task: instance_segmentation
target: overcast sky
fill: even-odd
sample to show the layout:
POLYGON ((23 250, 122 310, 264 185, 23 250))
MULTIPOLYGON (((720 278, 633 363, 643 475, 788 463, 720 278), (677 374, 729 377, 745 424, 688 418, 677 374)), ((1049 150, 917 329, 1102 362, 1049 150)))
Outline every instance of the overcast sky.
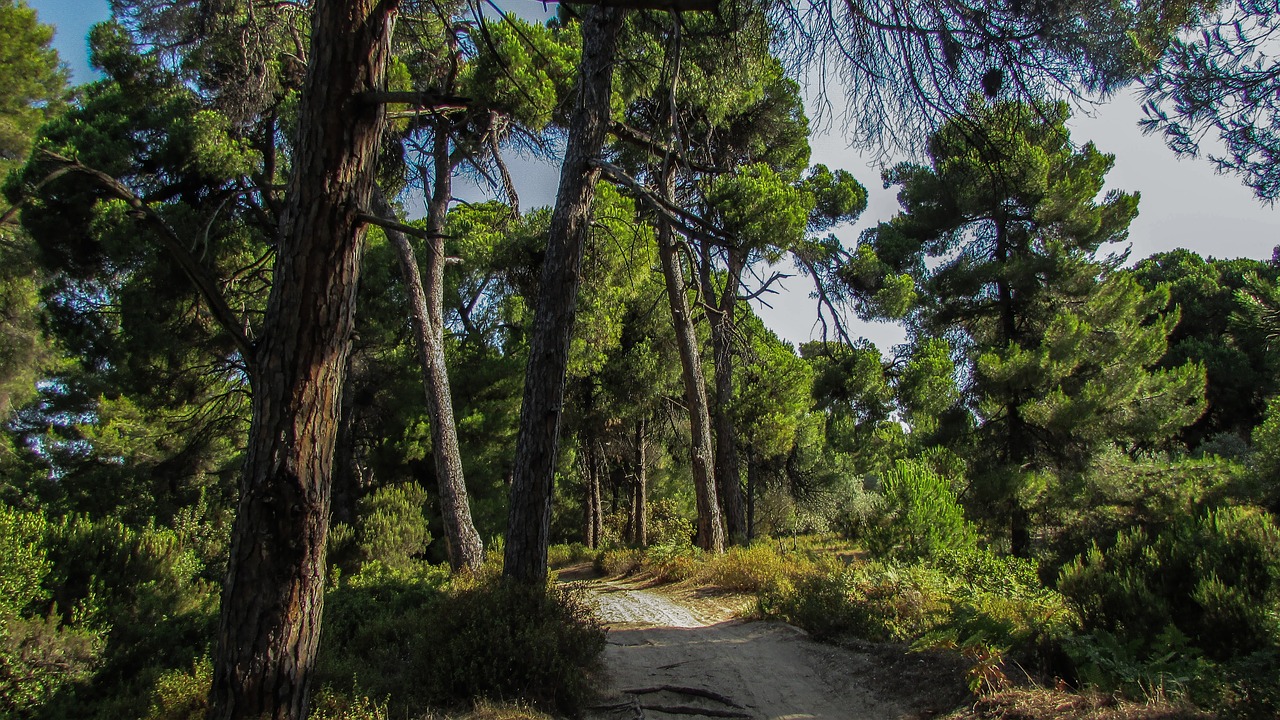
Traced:
MULTIPOLYGON (((1108 176, 1108 187, 1141 192, 1140 215, 1130 227, 1133 260, 1161 251, 1184 247, 1206 256, 1270 258, 1273 246, 1280 244, 1280 213, 1259 203, 1235 176, 1216 175, 1207 160, 1177 159, 1158 137, 1142 135, 1136 124, 1142 113, 1132 93, 1125 91, 1087 116, 1078 112, 1071 124, 1073 141, 1094 141, 1100 150, 1116 155, 1115 167, 1108 176)), ((847 148, 838 122, 833 122, 825 133, 812 138, 813 162, 848 170, 870 190, 870 206, 857 225, 838 229, 837 234, 850 246, 863 229, 891 216, 897 211, 896 189, 883 189, 878 167, 847 148)), ((94 79, 87 63, 86 33, 92 24, 108 18, 108 0, 28 0, 43 22, 57 27, 54 43, 77 83, 94 79)), ((768 298, 773 308, 761 308, 761 316, 781 337, 798 343, 809 339, 818 330, 814 326, 814 301, 807 296, 811 288, 798 276, 785 283, 785 293, 768 298)), ((557 168, 527 161, 514 168, 523 206, 532 207, 553 202, 557 168)), ((859 325, 858 330, 886 351, 903 337, 896 325, 859 325)), ((502 4, 519 7, 520 14, 532 20, 548 18, 554 13, 554 3, 544 8, 539 0, 509 0, 502 4)), ((482 194, 459 192, 473 199, 482 194)))

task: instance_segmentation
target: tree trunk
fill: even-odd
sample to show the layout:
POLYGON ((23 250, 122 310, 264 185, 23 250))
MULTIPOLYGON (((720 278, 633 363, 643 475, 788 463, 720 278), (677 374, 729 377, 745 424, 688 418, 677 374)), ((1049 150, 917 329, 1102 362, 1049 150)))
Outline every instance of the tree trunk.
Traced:
POLYGON ((633 520, 633 542, 640 547, 648 547, 647 496, 647 460, 645 444, 646 419, 642 418, 637 422, 636 433, 636 477, 634 485, 634 497, 632 506, 633 520))
MULTIPOLYGON (((429 238, 428 286, 424 288, 415 252, 408 238, 397 230, 386 227, 385 234, 396 251, 409 302, 410 315, 416 341, 431 425, 432 454, 448 559, 454 571, 479 569, 483 562, 483 545, 472 519, 459 448, 444 350, 442 320, 443 238, 429 238)), ((432 201, 428 208, 428 233, 442 236, 451 192, 449 182, 448 137, 437 133, 436 178, 432 201), (441 163, 441 143, 444 147, 443 169, 441 163)), ((395 212, 380 191, 375 191, 375 211, 386 219, 397 220, 395 212)))
MULTIPOLYGON (((745 268, 745 253, 732 247, 726 271, 726 283, 717 300, 716 312, 709 313, 716 391, 714 413, 716 448, 715 475, 724 512, 729 541, 742 546, 748 542, 746 514, 741 485, 741 474, 737 446, 737 434, 730 407, 734 393, 732 360, 734 353, 732 343, 735 326, 735 313, 741 274, 745 268)), ((702 275, 704 297, 717 298, 710 270, 710 255, 704 252, 702 275)))
MULTIPOLYGON (((719 553, 724 551, 724 532, 712 469, 712 455, 711 420, 695 329, 685 293, 685 281, 671 223, 660 216, 657 222, 657 242, 668 299, 682 364, 682 372, 691 427, 691 460, 698 518, 696 544, 705 551, 719 553)), ((668 163, 662 172, 660 191, 664 200, 674 205, 674 171, 668 163)))
POLYGON ((584 499, 584 543, 588 548, 595 549, 599 546, 601 524, 599 517, 601 510, 601 489, 597 472, 592 456, 593 452, 589 441, 583 443, 581 454, 581 465, 586 497, 584 499))
POLYGON ((287 190, 272 287, 260 341, 254 349, 252 419, 222 601, 208 717, 218 720, 245 719, 302 720, 306 715, 308 686, 320 634, 334 448, 345 367, 350 345, 364 233, 360 217, 368 207, 377 153, 385 124, 384 107, 362 103, 359 94, 383 87, 397 2, 393 0, 316 0, 313 10, 310 61, 301 99, 293 171, 287 190))
POLYGON ((754 540, 756 535, 755 529, 756 501, 759 483, 759 464, 753 454, 748 457, 746 503, 747 540, 748 544, 754 540))
POLYGON ((504 560, 504 576, 522 582, 541 586, 546 580, 553 479, 557 456, 570 337, 575 317, 580 270, 599 170, 594 165, 600 154, 610 121, 613 70, 618 34, 626 10, 596 6, 585 11, 582 24, 583 42, 575 105, 569 126, 567 147, 552 218, 531 337, 509 509, 509 517, 504 560))
POLYGON ((359 440, 357 411, 355 399, 356 389, 351 381, 359 371, 355 361, 359 353, 352 353, 348 358, 347 368, 343 371, 345 380, 341 399, 339 427, 335 450, 335 461, 331 500, 331 522, 354 526, 356 512, 356 504, 365 485, 362 467, 356 449, 359 440))

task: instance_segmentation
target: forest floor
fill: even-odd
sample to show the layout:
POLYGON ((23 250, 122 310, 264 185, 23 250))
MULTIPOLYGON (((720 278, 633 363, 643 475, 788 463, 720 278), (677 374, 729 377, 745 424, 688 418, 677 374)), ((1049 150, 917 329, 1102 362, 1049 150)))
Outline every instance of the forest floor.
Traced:
POLYGON ((885 720, 934 717, 973 700, 963 686, 963 670, 954 660, 927 653, 907 653, 904 647, 879 645, 833 645, 814 642, 802 631, 781 622, 749 622, 738 618, 750 610, 751 597, 682 586, 652 586, 641 578, 592 578, 589 564, 561 572, 561 580, 584 582, 609 630, 604 659, 607 675, 601 698, 587 715, 593 720, 657 720, 698 717, 761 719, 885 720))

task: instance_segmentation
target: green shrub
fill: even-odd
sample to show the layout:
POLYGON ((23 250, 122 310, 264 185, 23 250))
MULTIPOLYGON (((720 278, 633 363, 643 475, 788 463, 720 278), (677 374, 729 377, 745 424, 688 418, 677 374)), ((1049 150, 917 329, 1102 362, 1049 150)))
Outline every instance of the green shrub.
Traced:
POLYGON ((568 713, 576 712, 593 694, 593 676, 606 639, 604 631, 583 591, 566 587, 532 588, 501 581, 452 592, 437 606, 430 621, 423 626, 423 649, 413 659, 416 676, 436 701, 450 704, 481 698, 505 701, 519 700, 568 713))
POLYGON ((509 585, 496 578, 449 578, 447 570, 427 566, 405 571, 374 564, 347 578, 327 595, 325 622, 317 668, 317 682, 343 698, 385 698, 393 716, 421 714, 431 707, 457 707, 481 698, 523 701, 572 713, 590 693, 590 676, 603 645, 603 631, 583 596, 567 589, 535 590, 509 585))
POLYGON ((1144 650, 1152 648, 1170 623, 1213 659, 1222 660, 1275 646, 1280 639, 1280 532, 1269 515, 1254 507, 1227 507, 1183 520, 1163 532, 1150 533, 1140 528, 1119 533, 1113 546, 1105 551, 1096 546, 1062 569, 1058 587, 1078 610, 1088 630, 1102 630, 1141 644, 1144 650))
POLYGON ((941 553, 928 562, 871 561, 858 563, 848 567, 818 566, 794 579, 791 587, 772 588, 760 594, 761 613, 791 622, 819 637, 847 634, 870 640, 909 642, 923 646, 972 647, 1008 651, 1021 662, 1043 663, 1076 622, 1063 597, 1039 584, 1036 565, 1029 561, 996 557, 983 550, 941 553))
POLYGON ((648 538, 650 545, 665 545, 682 546, 691 544, 695 533, 695 523, 688 517, 682 513, 676 503, 669 499, 654 499, 649 504, 648 538))
POLYGON ((428 499, 427 492, 418 483, 409 483, 380 487, 359 502, 356 530, 356 545, 361 562, 377 561, 389 566, 403 567, 413 559, 421 557, 431 539, 424 511, 428 499))
POLYGON ((62 625, 55 614, 44 617, 25 617, 5 611, 0 613, 0 717, 18 719, 39 716, 44 705, 64 690, 89 679, 98 663, 103 643, 101 633, 80 627, 62 625))
POLYGON ((850 597, 850 585, 847 572, 828 568, 815 568, 795 579, 790 586, 777 586, 766 588, 758 595, 758 610, 763 617, 781 619, 804 629, 817 639, 825 639, 841 635, 864 635, 867 622, 861 607, 850 597))
POLYGON ((51 568, 44 542, 46 522, 42 515, 16 510, 0 504, 0 612, 21 613, 35 609, 49 599, 49 593, 42 585, 51 568))
POLYGON ((309 720, 387 720, 391 717, 386 703, 380 704, 361 694, 342 694, 327 687, 323 687, 311 698, 309 720))
POLYGON ((203 720, 208 708, 208 697, 212 680, 212 664, 206 657, 193 664, 190 670, 172 670, 162 673, 156 680, 154 687, 150 708, 144 720, 203 720))
POLYGON ((976 543, 975 529, 966 519, 948 480, 921 462, 898 461, 893 469, 883 475, 881 489, 884 499, 882 514, 871 520, 865 534, 867 548, 880 555, 890 554, 905 558, 927 557, 947 549, 974 548, 976 543))
POLYGON ((80 613, 63 620, 51 603, 52 594, 48 586, 53 565, 48 557, 47 536, 51 527, 41 514, 19 511, 0 504, 0 718, 34 718, 46 703, 63 690, 88 679, 97 664, 103 645, 102 631, 82 626, 80 613))
POLYGON ((725 589, 756 592, 789 582, 792 576, 802 573, 809 562, 801 556, 781 554, 771 543, 756 543, 749 547, 732 547, 726 553, 708 558, 697 576, 709 584, 725 589))
POLYGON ((595 552, 581 543, 573 543, 569 544, 558 544, 550 546, 548 550, 548 565, 552 568, 561 568, 588 561, 593 561, 595 557, 595 552))
POLYGON ((170 669, 191 667, 195 660, 210 653, 215 628, 217 595, 214 586, 202 579, 203 564, 172 530, 152 526, 130 527, 112 519, 92 520, 81 515, 50 523, 46 539, 52 569, 46 581, 64 627, 80 628, 100 634, 104 640, 94 673, 71 692, 59 693, 41 711, 41 717, 65 719, 89 718, 142 717, 149 711, 155 682, 170 669))
POLYGON ((598 554, 595 561, 595 566, 598 571, 610 576, 629 575, 638 571, 642 568, 645 556, 643 550, 632 548, 608 548, 598 554))

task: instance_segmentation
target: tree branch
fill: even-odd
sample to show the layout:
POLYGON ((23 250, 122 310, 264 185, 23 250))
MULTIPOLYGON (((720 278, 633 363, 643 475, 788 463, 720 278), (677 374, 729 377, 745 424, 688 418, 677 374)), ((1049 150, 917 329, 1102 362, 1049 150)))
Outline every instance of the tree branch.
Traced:
POLYGON ((592 5, 606 7, 639 10, 651 10, 685 12, 715 12, 718 7, 718 0, 572 0, 573 5, 592 5))
POLYGON ((592 165, 598 168, 613 182, 623 186, 634 193, 642 201, 664 217, 678 226, 687 234, 707 240, 714 244, 725 244, 736 245, 736 238, 727 235, 713 225, 694 214, 664 200, 646 188, 618 166, 603 160, 597 159, 592 161, 592 165))
POLYGON ((406 104, 424 110, 469 109, 473 103, 472 99, 460 96, 435 92, 403 91, 368 91, 361 94, 359 98, 363 103, 372 105, 381 104, 406 104))
POLYGON ((853 343, 843 324, 833 302, 828 294, 819 274, 812 262, 799 253, 792 252, 793 258, 813 277, 818 299, 819 318, 822 322, 824 329, 824 342, 826 338, 826 320, 822 310, 825 306, 831 314, 838 336, 846 344, 852 347, 853 343))
POLYGON ((683 153, 667 146, 640 130, 615 120, 610 127, 610 134, 614 135, 619 140, 648 152, 654 157, 665 158, 669 157, 677 164, 694 171, 712 174, 725 174, 727 170, 688 159, 683 153))
POLYGON ((205 301, 214 320, 230 338, 237 350, 252 367, 254 345, 247 335, 242 320, 230 307, 214 279, 187 249, 176 232, 156 211, 117 179, 107 174, 47 150, 42 150, 43 155, 62 165, 56 173, 74 172, 89 177, 110 195, 128 204, 135 211, 136 216, 149 222, 158 232, 161 246, 179 266, 205 301))

